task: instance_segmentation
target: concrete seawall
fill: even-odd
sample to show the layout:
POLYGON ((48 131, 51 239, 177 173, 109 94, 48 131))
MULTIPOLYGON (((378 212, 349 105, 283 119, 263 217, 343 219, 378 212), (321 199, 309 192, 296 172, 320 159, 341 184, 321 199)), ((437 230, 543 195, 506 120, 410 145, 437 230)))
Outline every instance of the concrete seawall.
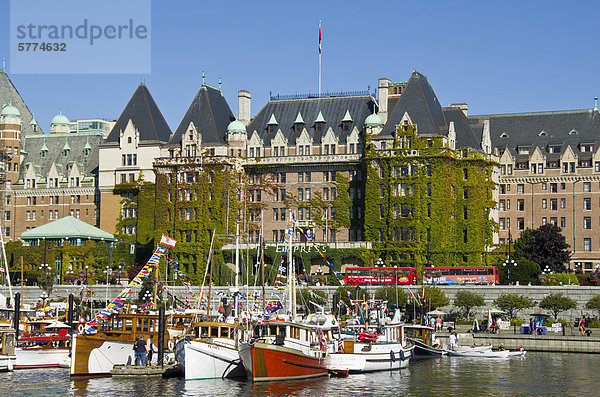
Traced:
MULTIPOLYGON (((493 301, 502 294, 509 293, 514 293, 531 297, 536 305, 547 295, 551 293, 561 293, 575 300, 577 304, 576 309, 559 314, 560 318, 568 319, 578 317, 582 314, 595 316, 599 313, 585 309, 586 302, 591 298, 600 294, 600 286, 593 287, 569 286, 439 286, 443 290, 450 300, 451 304, 447 307, 440 309, 446 312, 454 311, 458 309, 452 305, 457 292, 463 290, 473 291, 484 295, 486 307, 493 307, 493 301)), ((123 289, 125 285, 94 285, 89 285, 89 295, 85 296, 86 300, 90 299, 100 301, 104 300, 107 295, 109 300, 117 296, 123 289)), ((64 299, 71 293, 77 297, 81 296, 82 286, 72 285, 54 285, 49 300, 64 299)), ((23 288, 23 298, 25 303, 32 304, 40 300, 41 291, 40 287, 28 286, 23 288)), ((223 295, 217 295, 217 291, 223 294, 231 294, 228 287, 213 287, 214 293, 211 300, 215 305, 223 295)), ((181 286, 168 288, 178 298, 184 300, 187 293, 186 287, 181 286)), ((328 295, 330 302, 337 287, 311 287, 311 289, 324 291, 328 295)), ((518 313, 520 317, 528 319, 531 312, 539 309, 535 307, 518 313)), ((261 287, 251 287, 247 289, 242 287, 241 292, 260 293, 261 287)), ((406 292, 411 291, 416 292, 419 286, 398 286, 406 292)), ((274 292, 281 296, 281 291, 276 291, 271 287, 266 287, 267 298, 274 292)), ((484 308, 472 309, 473 314, 481 316, 485 310, 484 308)), ((0 286, 0 293, 8 297, 8 288, 0 286)), ((378 288, 365 286, 362 288, 372 294, 378 288)), ((13 294, 20 291, 20 287, 16 285, 13 289, 13 294)), ((133 287, 135 293, 139 292, 139 287, 133 287)), ((192 287, 195 292, 199 291, 199 287, 192 287)), ((0 306, 4 305, 3 301, 0 306)))
MULTIPOLYGON (((570 328, 565 329, 565 337, 562 333, 543 335, 536 335, 514 334, 513 329, 497 334, 489 335, 485 333, 481 333, 475 334, 463 332, 467 326, 459 326, 457 331, 459 336, 459 344, 464 346, 477 345, 486 345, 491 342, 495 349, 502 343, 506 349, 513 350, 518 350, 521 345, 528 351, 553 352, 566 352, 583 353, 600 354, 600 329, 592 329, 592 335, 599 334, 595 336, 579 336, 570 328)), ((438 338, 445 344, 448 344, 448 332, 441 332, 436 334, 438 338)))

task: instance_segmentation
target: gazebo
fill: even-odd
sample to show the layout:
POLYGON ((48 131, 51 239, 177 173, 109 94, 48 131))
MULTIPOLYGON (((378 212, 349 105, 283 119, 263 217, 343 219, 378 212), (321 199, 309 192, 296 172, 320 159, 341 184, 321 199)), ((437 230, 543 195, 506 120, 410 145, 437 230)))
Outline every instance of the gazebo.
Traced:
MULTIPOLYGON (((40 269, 44 268, 51 269, 46 262, 47 242, 54 242, 57 247, 61 247, 66 240, 72 246, 82 246, 86 244, 86 241, 93 241, 97 244, 104 242, 112 243, 116 240, 113 235, 100 229, 71 216, 67 216, 62 218, 27 231, 21 234, 20 239, 31 246, 37 246, 44 245, 44 257, 40 269)), ((55 261, 55 267, 58 272, 56 282, 60 282, 62 275, 62 256, 55 261)), ((70 264, 68 269, 73 271, 70 264)), ((88 277, 87 272, 85 277, 88 277)))
POLYGON ((41 241, 54 241, 58 247, 65 241, 69 241, 70 245, 84 245, 86 240, 114 242, 115 239, 113 235, 100 229, 71 216, 67 216, 62 218, 35 228, 25 232, 20 237, 21 240, 33 246, 39 246, 41 241))

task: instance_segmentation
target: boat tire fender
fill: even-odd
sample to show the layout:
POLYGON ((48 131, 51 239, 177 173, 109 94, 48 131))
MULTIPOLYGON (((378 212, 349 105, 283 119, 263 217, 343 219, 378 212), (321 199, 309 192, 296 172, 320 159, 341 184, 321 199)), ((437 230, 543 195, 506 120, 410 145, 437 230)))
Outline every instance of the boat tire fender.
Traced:
POLYGON ((81 333, 83 333, 84 329, 85 328, 83 324, 79 324, 78 328, 78 332, 81 333))

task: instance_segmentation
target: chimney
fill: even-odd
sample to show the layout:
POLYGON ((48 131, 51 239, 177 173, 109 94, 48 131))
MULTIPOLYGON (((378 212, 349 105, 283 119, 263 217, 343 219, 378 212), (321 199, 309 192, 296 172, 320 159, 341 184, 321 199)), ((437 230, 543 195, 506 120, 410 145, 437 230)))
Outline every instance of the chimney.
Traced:
POLYGON ((380 78, 378 82, 378 91, 379 111, 378 113, 385 124, 388 118, 388 103, 389 87, 391 80, 387 78, 380 78))
POLYGON ((245 90, 240 90, 238 93, 238 120, 246 126, 249 124, 251 115, 251 93, 245 90))
POLYGON ((458 108, 463 111, 465 117, 467 117, 467 107, 468 109, 467 103, 453 103, 455 104, 451 104, 451 108, 452 107, 458 108))

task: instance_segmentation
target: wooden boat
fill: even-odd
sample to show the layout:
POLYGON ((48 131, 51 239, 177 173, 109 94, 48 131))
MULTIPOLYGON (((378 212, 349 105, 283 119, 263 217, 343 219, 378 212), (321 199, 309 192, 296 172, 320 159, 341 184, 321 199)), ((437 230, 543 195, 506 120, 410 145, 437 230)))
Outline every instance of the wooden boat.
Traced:
MULTIPOLYGON (((492 345, 472 346, 463 346, 459 345, 455 347, 454 351, 463 352, 485 352, 492 351, 492 345)), ((452 350, 449 345, 444 345, 444 351, 447 352, 451 350, 452 350)))
POLYGON ((497 359, 504 359, 508 358, 510 353, 508 350, 502 351, 453 351, 451 350, 447 352, 449 356, 464 357, 476 358, 497 359))
POLYGON ((509 353, 508 357, 525 357, 527 351, 523 350, 518 350, 520 351, 509 351, 509 353))
POLYGON ((220 378, 234 378, 247 377, 238 352, 239 342, 244 339, 245 330, 235 324, 220 322, 201 322, 194 325, 194 338, 190 340, 181 340, 176 347, 176 359, 184 372, 186 380, 220 378))
MULTIPOLYGON (((70 377, 101 377, 110 376, 111 369, 116 365, 125 365, 135 363, 135 355, 133 349, 133 345, 137 337, 141 336, 146 340, 151 334, 155 335, 154 343, 158 345, 157 337, 158 333, 158 314, 142 313, 124 313, 111 316, 106 326, 100 326, 97 333, 89 335, 80 333, 73 336, 73 340, 70 377)), ((189 326, 192 320, 192 314, 176 313, 167 313, 166 318, 166 330, 163 342, 167 353, 171 353, 174 360, 174 339, 185 326, 189 326)))
POLYGON ((26 322, 24 333, 18 338, 15 350, 16 361, 14 369, 25 369, 40 368, 59 367, 61 363, 68 359, 71 351, 71 337, 68 332, 69 326, 58 321, 45 319, 26 322))
POLYGON ((400 313, 396 310, 392 319, 385 316, 386 310, 385 305, 370 309, 369 322, 365 325, 354 325, 345 327, 345 331, 352 330, 350 339, 346 331, 344 339, 340 336, 338 346, 333 346, 334 350, 330 355, 330 370, 337 370, 348 369, 350 373, 355 373, 402 369, 407 367, 410 359, 414 353, 414 346, 409 346, 406 340, 404 332, 404 325, 400 320, 400 313))
POLYGON ((256 381, 288 380, 314 378, 327 375, 329 370, 329 361, 327 355, 327 343, 323 331, 311 326, 296 323, 279 321, 270 321, 253 327, 253 336, 250 340, 239 344, 239 354, 249 379, 256 381))
POLYGON ((435 329, 429 326, 415 325, 404 325, 404 332, 407 339, 415 345, 414 354, 414 359, 416 360, 441 357, 445 352, 435 337, 435 329))
POLYGON ((15 362, 16 361, 15 350, 16 337, 14 329, 7 327, 0 327, 0 372, 13 371, 15 362))

